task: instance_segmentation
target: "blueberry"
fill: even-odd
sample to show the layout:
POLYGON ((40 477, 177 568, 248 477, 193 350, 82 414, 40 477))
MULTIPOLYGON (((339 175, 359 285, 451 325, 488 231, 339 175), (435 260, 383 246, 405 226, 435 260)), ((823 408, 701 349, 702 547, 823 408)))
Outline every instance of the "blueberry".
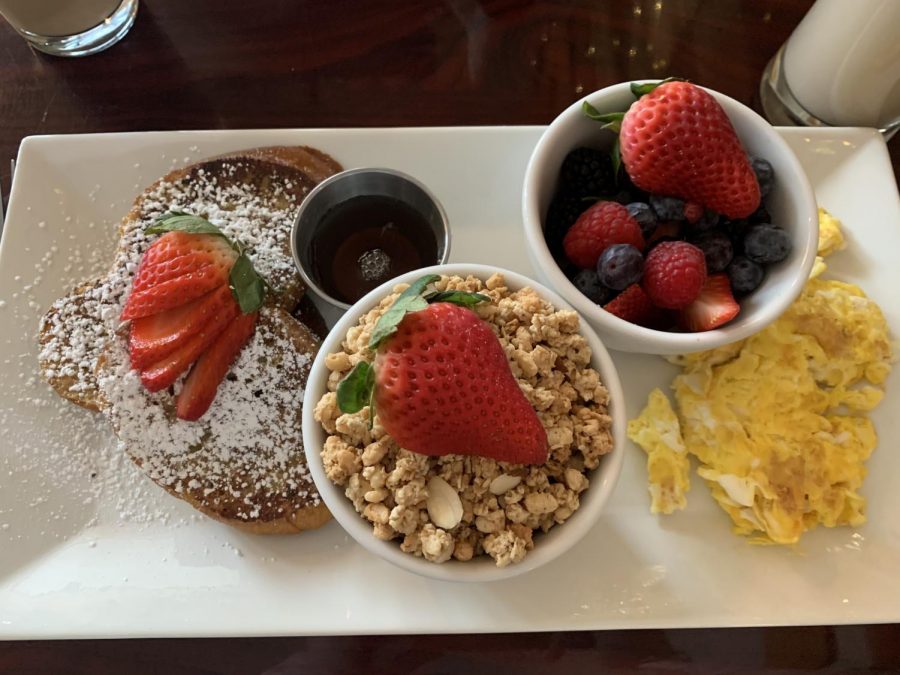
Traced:
POLYGON ((751 166, 756 176, 759 186, 761 196, 765 197, 771 190, 774 179, 774 171, 770 162, 763 158, 751 156, 750 161, 751 166))
POLYGON ((648 204, 640 202, 634 202, 626 205, 628 212, 639 224, 645 240, 649 238, 657 228, 659 221, 655 211, 648 204))
POLYGON ((649 201, 650 205, 656 213, 659 219, 673 221, 681 221, 685 220, 684 207, 684 201, 673 197, 666 197, 655 195, 649 195, 649 201))
POLYGON ((772 264, 785 259, 791 251, 792 247, 790 236, 782 229, 772 224, 758 224, 750 227, 745 235, 743 244, 744 254, 754 262, 762 264, 772 264))
POLYGON ((707 272, 713 274, 721 272, 727 268, 733 257, 733 249, 731 241, 725 233, 718 231, 704 233, 692 242, 704 252, 706 262, 707 272))
POLYGON ((623 290, 630 285, 640 280, 643 272, 643 257, 641 253, 635 246, 628 244, 614 244, 605 249, 598 259, 597 266, 597 274, 601 283, 614 290, 623 290))
POLYGON ((615 294, 612 290, 601 283, 595 270, 581 269, 574 277, 572 281, 576 288, 589 299, 594 302, 601 305, 605 304, 615 294))
POLYGON ((580 197, 591 196, 597 198, 604 195, 612 194, 616 189, 611 160, 609 153, 586 147, 580 147, 570 152, 563 161, 560 171, 560 182, 563 189, 580 197))
POLYGON ((748 258, 741 256, 734 258, 726 270, 730 280, 733 293, 737 295, 744 295, 753 291, 759 286, 763 279, 764 275, 764 271, 762 267, 748 258))

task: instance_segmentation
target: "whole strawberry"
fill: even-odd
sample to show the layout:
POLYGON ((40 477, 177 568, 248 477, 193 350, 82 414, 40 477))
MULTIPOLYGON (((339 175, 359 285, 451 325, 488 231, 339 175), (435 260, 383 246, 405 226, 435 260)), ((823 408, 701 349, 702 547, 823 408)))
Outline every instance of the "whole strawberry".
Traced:
POLYGON ((566 234, 562 244, 567 257, 574 264, 583 269, 593 269, 602 253, 610 246, 616 244, 630 244, 643 251, 645 243, 639 224, 631 215, 625 206, 616 202, 606 201, 599 201, 582 213, 566 234))
POLYGON ((713 96, 701 88, 684 81, 666 81, 640 97, 623 116, 619 137, 621 160, 633 183, 645 191, 676 197, 699 204, 733 219, 749 217, 760 205, 760 188, 746 152, 725 112, 713 96))
POLYGON ((453 292, 448 294, 432 293, 429 304, 423 289, 439 277, 429 276, 421 279, 403 294, 376 324, 370 345, 378 348, 373 366, 361 361, 340 384, 337 393, 339 407, 344 412, 354 412, 372 402, 380 424, 401 447, 424 455, 439 456, 450 454, 473 455, 519 464, 543 463, 547 460, 548 444, 546 432, 536 413, 520 389, 497 337, 486 322, 468 307, 450 303, 469 305, 489 299, 482 295, 453 292))

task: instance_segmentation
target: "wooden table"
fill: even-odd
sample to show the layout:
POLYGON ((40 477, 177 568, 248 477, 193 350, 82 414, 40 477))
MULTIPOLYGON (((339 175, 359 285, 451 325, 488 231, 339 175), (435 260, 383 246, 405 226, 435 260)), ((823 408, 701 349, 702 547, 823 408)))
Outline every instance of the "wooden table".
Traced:
MULTIPOLYGON (((194 0, 187 2, 144 0, 132 33, 109 51, 86 59, 62 60, 35 53, 5 24, 0 23, 0 187, 6 196, 10 179, 7 159, 15 156, 21 137, 32 134, 222 128, 512 124, 544 124, 582 94, 615 82, 647 76, 682 75, 758 108, 757 87, 764 66, 811 5, 811 0, 612 0, 575 3, 500 0, 386 1, 194 0)), ((886 670, 900 667, 900 629, 896 626, 726 630, 650 631, 374 638, 312 638, 202 641, 188 640, 0 644, 0 671, 105 673, 374 672, 590 672, 615 668, 658 670, 779 670, 820 668, 839 673, 852 668, 886 670)), ((900 152, 896 141, 891 150, 895 173, 900 169, 900 152)))

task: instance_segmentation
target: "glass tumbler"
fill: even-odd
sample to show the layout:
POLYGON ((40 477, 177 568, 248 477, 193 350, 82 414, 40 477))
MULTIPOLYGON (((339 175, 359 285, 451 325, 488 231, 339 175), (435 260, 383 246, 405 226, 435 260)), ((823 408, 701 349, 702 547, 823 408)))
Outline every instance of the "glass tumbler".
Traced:
POLYGON ((128 31, 134 22, 138 7, 138 0, 0 0, 0 13, 21 36, 35 49, 51 55, 73 57, 90 55, 103 50, 118 42, 128 31))

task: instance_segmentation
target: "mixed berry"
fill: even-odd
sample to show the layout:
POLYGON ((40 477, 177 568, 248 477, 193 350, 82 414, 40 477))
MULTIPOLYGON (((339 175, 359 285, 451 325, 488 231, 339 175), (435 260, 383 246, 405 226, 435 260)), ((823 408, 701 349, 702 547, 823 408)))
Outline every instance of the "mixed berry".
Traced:
POLYGON ((553 257, 580 292, 606 310, 632 323, 663 330, 705 331, 721 326, 737 316, 741 308, 736 299, 753 292, 763 282, 766 267, 783 261, 791 252, 790 234, 773 222, 764 202, 775 181, 773 167, 765 158, 748 157, 723 109, 710 94, 688 82, 668 80, 658 84, 631 86, 637 100, 626 113, 600 113, 585 102, 585 113, 619 135, 612 153, 584 146, 571 150, 562 163, 558 186, 547 213, 544 232, 553 257))

